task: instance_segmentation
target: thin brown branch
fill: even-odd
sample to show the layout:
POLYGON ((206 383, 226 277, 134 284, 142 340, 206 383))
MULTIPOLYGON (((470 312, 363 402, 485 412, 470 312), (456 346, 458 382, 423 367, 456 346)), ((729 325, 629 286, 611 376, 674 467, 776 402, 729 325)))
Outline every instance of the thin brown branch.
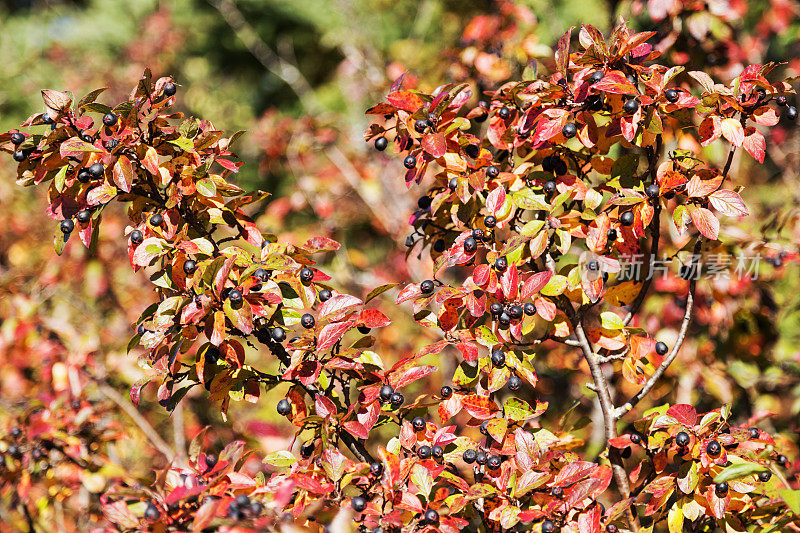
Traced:
POLYGON ((624 326, 627 326, 638 312, 643 303, 653 278, 653 259, 657 259, 657 255, 660 237, 660 216, 661 208, 660 203, 655 202, 653 218, 650 225, 651 229, 652 238, 650 250, 650 255, 651 261, 648 263, 651 265, 648 271, 648 275, 644 281, 641 289, 632 303, 629 311, 623 321, 624 326))
MULTIPOLYGON (((642 388, 625 404, 615 410, 614 415, 618 418, 622 416, 634 408, 652 389, 676 357, 685 339, 691 319, 694 304, 694 300, 697 278, 693 275, 689 285, 686 308, 681 324, 677 340, 669 354, 656 371, 650 377, 642 388)), ((690 273, 693 273, 696 267, 703 238, 699 236, 695 244, 692 259, 692 268, 690 273)))
POLYGON ((115 390, 109 386, 103 383, 98 383, 98 387, 101 393, 117 405, 132 419, 154 446, 161 453, 170 461, 174 459, 176 455, 175 451, 169 446, 142 415, 138 411, 134 406, 115 390))
MULTIPOLYGON (((260 330, 254 330, 253 335, 263 344, 282 362, 288 366, 291 364, 291 358, 283 345, 273 340, 270 335, 268 330, 264 329, 260 330)), ((354 455, 358 459, 363 462, 375 463, 375 460, 368 451, 362 441, 355 438, 344 430, 338 432, 342 441, 354 455)), ((321 392, 312 385, 306 385, 299 381, 292 381, 302 387, 311 398, 315 398, 321 392)))

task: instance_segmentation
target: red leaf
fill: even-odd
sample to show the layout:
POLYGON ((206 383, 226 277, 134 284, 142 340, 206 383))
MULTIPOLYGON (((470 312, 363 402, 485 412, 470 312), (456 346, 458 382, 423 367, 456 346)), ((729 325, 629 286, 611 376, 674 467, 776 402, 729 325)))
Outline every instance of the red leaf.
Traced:
POLYGON ((761 106, 753 112, 752 118, 757 124, 765 126, 774 126, 779 122, 779 118, 775 109, 769 106, 761 106))
POLYGON ((730 190, 717 190, 708 196, 711 206, 724 215, 737 217, 742 216, 747 216, 749 212, 744 202, 737 192, 730 190))
POLYGON ((401 372, 393 374, 389 380, 390 384, 396 389, 400 388, 429 374, 437 369, 437 367, 430 365, 414 367, 401 372))
POLYGON ((706 146, 717 139, 722 135, 721 126, 721 120, 719 116, 712 115, 705 118, 700 124, 699 129, 700 138, 702 146, 706 146))
POLYGON ((719 233, 719 221, 712 212, 705 208, 699 207, 690 210, 691 217, 694 224, 703 235, 712 240, 717 240, 719 233))
POLYGON ((133 169, 130 160, 125 156, 120 156, 113 168, 113 181, 120 189, 126 192, 130 192, 133 179, 133 169))
POLYGON ((506 192, 504 187, 498 186, 489 193, 486 200, 486 208, 492 213, 496 215, 502 210, 506 200, 506 192))
POLYGON ((419 109, 425 102, 417 95, 409 91, 396 91, 398 92, 393 92, 387 95, 387 99, 391 104, 400 109, 413 113, 419 109))
POLYGON ((313 237, 302 246, 311 252, 319 252, 334 251, 340 249, 340 243, 326 237, 313 237))
POLYGON ((438 132, 423 136, 421 143, 422 148, 428 153, 435 158, 442 157, 446 151, 446 139, 443 133, 438 132))
POLYGON ((339 341, 347 330, 349 330, 351 326, 351 322, 342 322, 340 323, 334 323, 328 324, 322 328, 322 330, 319 335, 318 341, 317 350, 325 350, 331 347, 339 341))
POLYGON ((362 439, 366 439, 369 437, 369 433, 367 429, 359 422, 355 421, 348 421, 343 424, 344 428, 351 434, 357 437, 362 439))
POLYGON ((621 71, 613 70, 614 71, 607 72, 604 77, 600 82, 594 84, 594 89, 610 93, 619 94, 636 94, 637 90, 634 86, 621 71))
POLYGON ((766 144, 764 136, 754 128, 747 128, 745 137, 742 145, 746 151, 760 163, 764 163, 766 148, 766 144))
POLYGON ((154 147, 148 147, 145 153, 145 157, 142 159, 142 163, 146 170, 155 176, 159 176, 159 160, 158 155, 154 147))
POLYGON ((462 400, 463 407, 470 415, 477 419, 485 420, 493 417, 498 410, 496 403, 494 401, 487 397, 475 395, 469 395, 462 400))
POLYGON ((398 304, 412 299, 421 296, 419 284, 409 284, 399 293, 396 302, 398 304))
POLYGON ((722 134, 729 142, 738 147, 742 146, 744 139, 744 130, 742 125, 739 120, 732 118, 727 118, 722 120, 721 127, 722 134))
POLYGON ((547 284, 553 275, 553 271, 544 271, 535 273, 526 280, 521 291, 521 297, 523 300, 527 299, 532 295, 537 292, 547 284))
POLYGON ((332 400, 321 394, 318 394, 315 399, 315 409, 317 414, 322 417, 327 418, 338 413, 337 409, 335 405, 332 400))
POLYGON ((336 294, 325 302, 320 306, 318 318, 322 320, 329 317, 336 318, 342 317, 348 312, 352 311, 363 304, 361 300, 353 296, 345 294, 336 294))
POLYGON ((365 309, 360 314, 358 318, 359 321, 369 328, 384 327, 389 325, 391 321, 387 316, 377 309, 365 309))
POLYGON ((693 406, 686 404, 676 404, 669 408, 666 414, 685 426, 692 427, 696 424, 698 416, 696 410, 693 406))
POLYGON ((557 69, 563 76, 567 76, 567 71, 569 64, 569 52, 571 33, 575 27, 570 27, 568 31, 559 39, 555 53, 555 58, 557 69))

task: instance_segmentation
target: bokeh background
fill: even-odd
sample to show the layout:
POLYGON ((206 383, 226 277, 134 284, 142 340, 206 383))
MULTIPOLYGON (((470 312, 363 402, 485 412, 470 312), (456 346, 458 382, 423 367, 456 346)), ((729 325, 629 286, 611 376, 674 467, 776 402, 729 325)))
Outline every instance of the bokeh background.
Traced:
MULTIPOLYGON (((79 96, 99 87, 111 87, 99 100, 110 103, 124 99, 146 67, 179 83, 178 107, 186 113, 211 120, 220 130, 248 130, 235 149, 246 163, 237 178, 241 186, 269 191, 273 196, 256 212, 258 226, 291 242, 322 234, 343 243, 342 249, 326 258, 323 268, 348 292, 361 296, 383 283, 425 279, 428 262, 418 246, 409 252, 404 244, 419 191, 407 192, 400 161, 364 143, 365 110, 384 96, 393 81, 406 71, 406 86, 430 90, 443 83, 469 80, 475 93, 493 89, 532 66, 546 74, 553 43, 571 26, 591 23, 606 33, 620 15, 638 31, 655 30, 668 62, 711 71, 721 82, 734 78, 745 64, 787 60, 781 69, 790 75, 800 72, 800 5, 790 0, 683 2, 679 1, 521 0, 514 2, 487 0, 85 0, 81 1, 1 0, 0 17, 0 127, 4 132, 43 108, 39 89, 68 90, 79 96)), ((126 390, 144 374, 128 345, 135 320, 152 299, 150 282, 129 270, 122 233, 126 222, 122 209, 106 210, 100 245, 91 252, 73 241, 59 258, 51 247, 57 224, 45 216, 43 192, 16 186, 10 158, 0 158, 0 430, 8 432, 52 397, 92 406, 94 427, 109 431, 100 441, 108 461, 90 473, 82 469, 68 482, 51 472, 32 498, 43 517, 55 517, 60 530, 82 530, 103 521, 94 504, 111 479, 120 477, 145 484, 165 461, 160 445, 182 452, 202 426, 211 425, 206 444, 212 448, 235 438, 246 438, 255 449, 266 452, 291 446, 292 428, 273 411, 282 390, 271 391, 258 405, 234 404, 227 423, 208 403, 203 391, 192 392, 171 416, 155 402, 155 388, 145 388, 139 410, 131 410, 126 390), (79 498, 87 511, 66 519, 69 498, 79 498)), ((746 287, 709 287, 689 346, 654 401, 677 389, 680 401, 697 403, 699 410, 732 401, 744 418, 774 412, 776 429, 796 433, 800 398, 800 284, 797 264, 788 259, 779 266, 765 265, 761 280, 746 287), (726 300, 738 290, 748 301, 726 300)), ((800 137, 782 124, 770 131, 768 157, 763 167, 737 156, 733 173, 754 215, 731 230, 757 235, 789 256, 797 251, 800 137)), ((549 401, 554 423, 576 398, 588 417, 573 423, 590 451, 603 441, 587 424, 594 409, 572 355, 544 345, 537 398, 549 401)), ((389 361, 436 339, 411 321, 408 308, 394 306, 391 291, 380 305, 395 323, 380 334, 378 348, 389 361)), ((667 285, 657 285, 643 327, 660 328, 664 317, 682 314, 667 285)), ((0 515, 13 517, 0 531, 27 527, 12 490, 0 489, 0 515)), ((436 358, 444 376, 452 375, 454 360, 436 358)), ((725 158, 724 147, 709 147, 708 157, 725 158)), ((441 387, 438 377, 420 387, 441 387)))

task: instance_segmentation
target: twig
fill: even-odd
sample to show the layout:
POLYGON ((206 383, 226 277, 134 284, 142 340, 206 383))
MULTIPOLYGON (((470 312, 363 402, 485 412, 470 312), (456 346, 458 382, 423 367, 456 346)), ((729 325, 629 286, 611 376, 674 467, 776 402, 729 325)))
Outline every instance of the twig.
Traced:
POLYGON ((176 456, 175 452, 161 437, 142 415, 138 412, 136 408, 115 390, 107 385, 102 383, 98 383, 98 387, 101 393, 121 408, 138 426, 155 447, 170 461, 176 456))
MULTIPOLYGON (((291 358, 283 345, 273 340, 270 335, 268 330, 263 329, 261 330, 254 330, 253 335, 263 344, 288 367, 291 365, 291 358)), ((342 441, 360 461, 372 463, 376 460, 370 454, 361 440, 355 438, 345 431, 340 431, 339 435, 342 441)), ((312 399, 316 397, 321 392, 311 385, 306 385, 298 381, 293 381, 303 388, 312 399)))
MULTIPOLYGON (((685 339, 689 324, 691 321, 697 279, 694 276, 690 281, 688 294, 686 308, 679 332, 677 340, 670 353, 637 394, 632 397, 626 404, 614 410, 614 415, 618 418, 632 410, 653 387, 676 357, 685 339)), ((692 269, 696 268, 699 253, 703 238, 700 235, 695 243, 692 260, 692 269)))

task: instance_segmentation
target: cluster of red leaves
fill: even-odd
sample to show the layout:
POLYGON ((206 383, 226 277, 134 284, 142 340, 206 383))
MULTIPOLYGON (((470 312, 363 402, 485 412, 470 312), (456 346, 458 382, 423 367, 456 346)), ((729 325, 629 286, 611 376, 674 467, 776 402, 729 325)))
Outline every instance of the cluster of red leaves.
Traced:
MULTIPOLYGON (((67 92, 43 91, 47 113, 32 116, 23 127, 51 126, 36 134, 0 134, 0 147, 19 161, 18 182, 23 185, 48 184, 49 215, 62 223, 54 241, 58 252, 66 246, 74 226, 86 247, 95 244, 103 208, 115 199, 127 204, 130 224, 126 231, 131 268, 147 270, 159 300, 143 312, 131 345, 142 344, 151 374, 130 390, 135 403, 148 380, 161 379, 157 399, 171 410, 192 387, 204 386, 224 414, 231 399, 257 402, 262 386, 292 385, 279 408, 304 435, 299 458, 287 450, 268 455, 263 461, 280 472, 255 474, 243 461, 243 444, 234 441, 213 461, 195 445, 189 466, 161 471, 152 489, 121 488, 105 495, 104 514, 121 529, 224 528, 245 519, 260 529, 287 517, 307 524, 357 520, 362 526, 393 530, 509 529, 533 522, 537 528, 593 532, 631 526, 633 511, 662 520, 673 474, 660 453, 659 432, 688 428, 694 436, 742 450, 711 461, 719 468, 735 462, 761 465, 773 457, 767 434, 718 436, 726 416, 712 414, 698 424, 683 406, 645 415, 637 424, 653 444, 652 459, 627 476, 618 449, 632 438, 615 436, 619 409, 610 404, 600 364, 621 361, 624 378, 643 384, 654 377, 641 359, 660 364, 652 339, 613 309, 640 299, 648 286, 640 282, 616 283, 620 257, 645 251, 643 238, 651 237, 650 253, 657 253, 661 209, 671 212, 676 229, 684 233, 690 221, 706 239, 717 240, 720 222, 710 208, 727 217, 748 214, 738 191, 722 188, 730 166, 720 170, 688 151, 673 152, 661 162, 663 144, 698 126, 698 144, 721 138, 763 160, 763 138, 747 121, 763 126, 778 119, 768 103, 793 92, 787 82, 768 83, 769 66, 750 67, 727 89, 696 73, 676 84, 682 68, 653 64, 660 54, 647 41, 653 33, 634 34, 620 24, 606 42, 595 27, 580 28, 580 52, 570 53, 570 31, 559 41, 552 77, 502 85, 486 104, 466 111, 471 95, 463 86, 442 86, 431 94, 402 89, 402 79, 370 113, 387 117, 368 131, 367 140, 394 131, 396 151, 406 153, 406 184, 420 183, 432 168, 434 183, 411 221, 434 251, 436 276, 452 270, 466 275, 455 287, 429 280, 403 288, 397 301, 414 300, 415 319, 443 331, 446 338, 387 368, 373 347, 369 329, 389 325, 386 316, 366 304, 393 285, 379 286, 363 300, 334 290, 309 256, 339 248, 330 238, 312 238, 301 246, 282 243, 257 228, 244 208, 266 197, 263 192, 247 193, 227 180, 240 167, 229 148, 234 140, 205 120, 187 119, 170 109, 177 89, 170 77, 153 81, 148 70, 127 100, 112 108, 96 102, 100 89, 75 103, 67 92), (548 404, 499 394, 537 384, 532 347, 550 340, 581 347, 603 404, 610 447, 599 461, 584 461, 571 449, 580 444, 566 429, 551 431, 535 423, 548 404), (407 401, 398 390, 437 370, 421 360, 441 352, 452 344, 464 355, 448 390, 407 401), (278 361, 272 373, 249 365, 246 345, 263 344, 278 361), (371 455, 366 444, 374 428, 395 422, 400 432, 371 455), (486 435, 482 445, 451 423, 456 416, 486 435), (619 486, 610 509, 600 503, 614 476, 619 486), (437 404, 442 426, 419 416, 437 404), (473 127, 488 118, 484 131, 473 127), (104 114, 100 124, 89 113, 104 114)), ((772 512, 736 516, 743 525, 785 524, 793 519, 795 490, 778 496, 731 485, 733 505, 713 500, 699 474, 720 475, 696 445, 698 481, 680 489, 696 498, 666 513, 695 521, 710 517, 732 521, 731 514, 770 501, 772 512)), ((731 480, 755 473, 737 470, 731 480)))

